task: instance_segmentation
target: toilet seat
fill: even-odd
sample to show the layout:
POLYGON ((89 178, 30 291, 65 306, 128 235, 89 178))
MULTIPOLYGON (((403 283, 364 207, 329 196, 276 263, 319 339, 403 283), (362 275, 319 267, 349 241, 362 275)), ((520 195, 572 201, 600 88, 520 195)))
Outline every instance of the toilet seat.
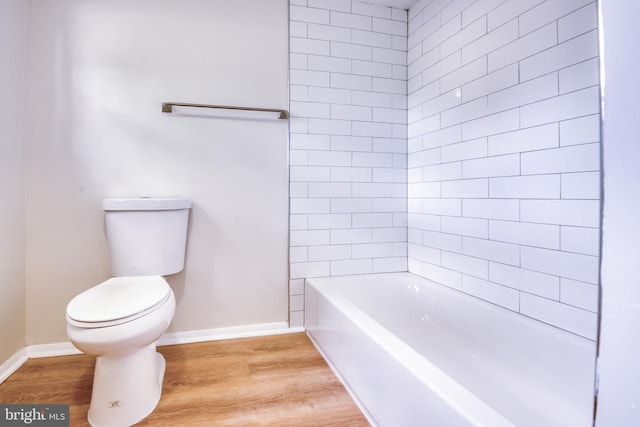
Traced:
POLYGON ((168 300, 173 292, 166 281, 160 276, 136 276, 134 277, 114 277, 79 294, 69 302, 66 312, 67 321, 71 325, 82 328, 97 328, 117 325, 131 321, 143 316, 154 310, 168 300))

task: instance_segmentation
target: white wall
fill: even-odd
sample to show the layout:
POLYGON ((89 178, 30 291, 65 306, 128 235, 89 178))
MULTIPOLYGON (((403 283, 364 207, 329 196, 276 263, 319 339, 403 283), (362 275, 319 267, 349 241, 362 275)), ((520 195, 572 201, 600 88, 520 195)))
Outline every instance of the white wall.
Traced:
POLYGON ((290 5, 291 92, 291 204, 290 209, 291 313, 292 325, 302 325, 303 278, 406 270, 406 11, 347 0, 295 0, 290 5))
POLYGON ((598 302, 600 193, 599 94, 597 12, 593 0, 551 1, 453 1, 422 1, 410 9, 408 52, 408 179, 409 271, 591 339, 596 339, 598 302))
POLYGON ((35 0, 32 15, 29 112, 30 116, 27 182, 26 242, 27 344, 66 340, 64 311, 68 301, 77 294, 109 277, 107 251, 100 200, 105 197, 184 196, 193 200, 185 271, 168 279, 177 297, 177 309, 170 332, 287 321, 287 121, 274 120, 246 120, 161 114, 161 102, 168 101, 279 108, 287 109, 287 2, 283 0, 244 0, 231 2, 151 0, 118 1, 76 0, 35 0))
POLYGON ((0 1, 0 57, 2 61, 0 72, 0 127, 2 131, 2 138, 0 142, 0 316, 0 322, 3 326, 0 330, 0 363, 22 348, 25 342, 24 248, 25 244, 24 209, 24 148, 26 137, 27 118, 26 114, 29 20, 30 1, 18 0, 0 1))
POLYGON ((640 107, 638 101, 640 93, 640 59, 634 51, 630 51, 631 44, 640 39, 640 30, 637 24, 640 17, 640 4, 636 2, 621 2, 602 0, 601 4, 603 27, 604 112, 603 125, 603 158, 604 184, 601 330, 599 348, 599 387, 597 427, 638 426, 640 422, 640 281, 640 223, 638 219, 640 179, 640 145, 639 141, 640 129, 640 107))

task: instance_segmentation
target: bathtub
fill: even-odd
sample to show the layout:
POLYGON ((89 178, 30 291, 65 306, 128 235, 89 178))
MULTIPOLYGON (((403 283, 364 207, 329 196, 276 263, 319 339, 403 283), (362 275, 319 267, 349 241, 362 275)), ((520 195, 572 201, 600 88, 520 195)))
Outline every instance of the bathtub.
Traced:
POLYGON ((594 342, 526 317, 409 273, 391 273, 366 275, 305 279, 305 327, 314 343, 354 397, 372 425, 392 427, 409 426, 455 427, 459 426, 584 427, 593 426, 594 382, 596 347, 594 342))

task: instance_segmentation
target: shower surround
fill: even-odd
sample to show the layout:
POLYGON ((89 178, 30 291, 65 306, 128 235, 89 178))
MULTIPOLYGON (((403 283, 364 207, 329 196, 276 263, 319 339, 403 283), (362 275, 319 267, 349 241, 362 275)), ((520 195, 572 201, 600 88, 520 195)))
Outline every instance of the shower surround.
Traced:
POLYGON ((598 39, 595 1, 503 1, 423 0, 407 11, 344 0, 329 1, 295 0, 290 3, 291 83, 291 201, 290 216, 291 325, 302 325, 304 278, 378 272, 408 271, 593 340, 596 336, 599 262, 600 160, 598 39))

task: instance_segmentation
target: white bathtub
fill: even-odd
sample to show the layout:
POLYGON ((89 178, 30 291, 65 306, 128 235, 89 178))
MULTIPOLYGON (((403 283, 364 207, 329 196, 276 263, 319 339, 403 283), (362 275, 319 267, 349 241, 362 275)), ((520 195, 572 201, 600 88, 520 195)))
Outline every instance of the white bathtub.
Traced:
POLYGON ((305 326, 313 341, 356 399, 372 424, 391 427, 410 426, 452 427, 457 426, 585 427, 593 425, 595 342, 588 340, 408 273, 393 273, 307 279, 305 285, 305 326))

